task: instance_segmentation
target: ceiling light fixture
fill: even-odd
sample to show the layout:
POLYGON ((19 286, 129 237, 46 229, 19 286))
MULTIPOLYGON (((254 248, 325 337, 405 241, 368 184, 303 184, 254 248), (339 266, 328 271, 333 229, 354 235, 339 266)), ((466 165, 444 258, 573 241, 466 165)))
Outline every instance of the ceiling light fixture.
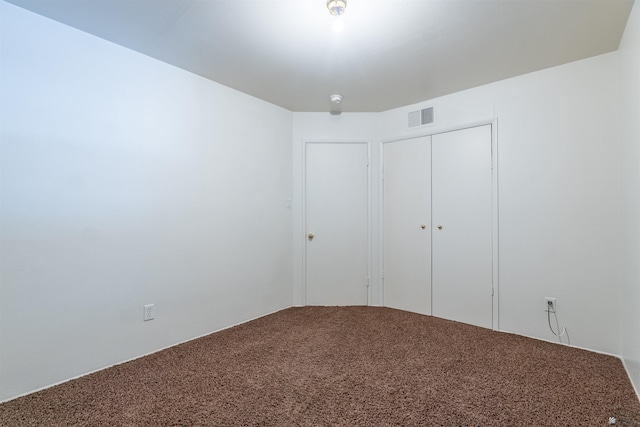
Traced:
POLYGON ((332 27, 335 32, 341 32, 343 28, 342 16, 346 7, 346 0, 327 0, 326 5, 328 9, 330 14, 334 17, 334 21, 332 27))
POLYGON ((338 94, 334 94, 330 96, 330 101, 335 104, 340 104, 342 100, 342 95, 338 94))
POLYGON ((327 1, 326 5, 328 9, 330 14, 333 16, 341 16, 344 12, 347 3, 346 0, 327 0, 327 1))

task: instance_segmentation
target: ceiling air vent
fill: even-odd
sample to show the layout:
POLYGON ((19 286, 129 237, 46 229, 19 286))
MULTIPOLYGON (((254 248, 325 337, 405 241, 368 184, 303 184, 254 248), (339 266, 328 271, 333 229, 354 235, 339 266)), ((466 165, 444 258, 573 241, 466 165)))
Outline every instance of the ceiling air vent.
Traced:
POLYGON ((429 107, 423 109, 411 112, 408 115, 408 127, 415 127, 423 125, 432 124, 434 121, 434 107, 429 107))

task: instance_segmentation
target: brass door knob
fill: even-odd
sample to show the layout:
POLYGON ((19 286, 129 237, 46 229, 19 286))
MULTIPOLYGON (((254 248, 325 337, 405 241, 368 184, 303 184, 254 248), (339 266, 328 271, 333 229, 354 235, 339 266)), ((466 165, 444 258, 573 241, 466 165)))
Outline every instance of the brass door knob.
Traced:
POLYGON ((443 226, 442 225, 438 225, 437 228, 440 230, 442 230, 443 226))
POLYGON ((313 240, 314 236, 314 234, 313 233, 309 233, 308 235, 308 239, 309 241, 313 240))
POLYGON ((423 224, 419 227, 424 230, 425 228, 426 230, 426 225, 424 224, 423 224))

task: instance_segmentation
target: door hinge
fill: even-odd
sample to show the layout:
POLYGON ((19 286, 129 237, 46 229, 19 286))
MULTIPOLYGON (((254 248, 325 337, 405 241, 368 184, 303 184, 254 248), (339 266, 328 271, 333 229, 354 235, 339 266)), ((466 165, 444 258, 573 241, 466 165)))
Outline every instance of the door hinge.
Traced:
POLYGON ((492 296, 494 296, 494 289, 492 286, 492 296))
POLYGON ((369 286, 370 288, 370 279, 371 278, 367 277, 365 278, 366 284, 367 289, 369 286))

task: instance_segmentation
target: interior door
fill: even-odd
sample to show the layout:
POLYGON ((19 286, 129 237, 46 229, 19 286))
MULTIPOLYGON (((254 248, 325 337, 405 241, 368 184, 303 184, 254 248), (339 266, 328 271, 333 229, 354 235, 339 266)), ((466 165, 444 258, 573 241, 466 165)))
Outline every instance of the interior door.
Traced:
POLYGON ((432 307, 434 316, 450 319, 492 329, 492 241, 491 126, 488 125, 432 136, 432 307))
POLYGON ((384 188, 383 193, 383 221, 384 267, 383 272, 384 306, 425 314, 431 314, 431 183, 430 170, 431 160, 430 137, 412 139, 384 144, 383 153, 384 188))
POLYGON ((368 147, 366 143, 306 143, 305 173, 306 221, 306 305, 364 305, 368 303, 369 236, 368 229, 368 147))

